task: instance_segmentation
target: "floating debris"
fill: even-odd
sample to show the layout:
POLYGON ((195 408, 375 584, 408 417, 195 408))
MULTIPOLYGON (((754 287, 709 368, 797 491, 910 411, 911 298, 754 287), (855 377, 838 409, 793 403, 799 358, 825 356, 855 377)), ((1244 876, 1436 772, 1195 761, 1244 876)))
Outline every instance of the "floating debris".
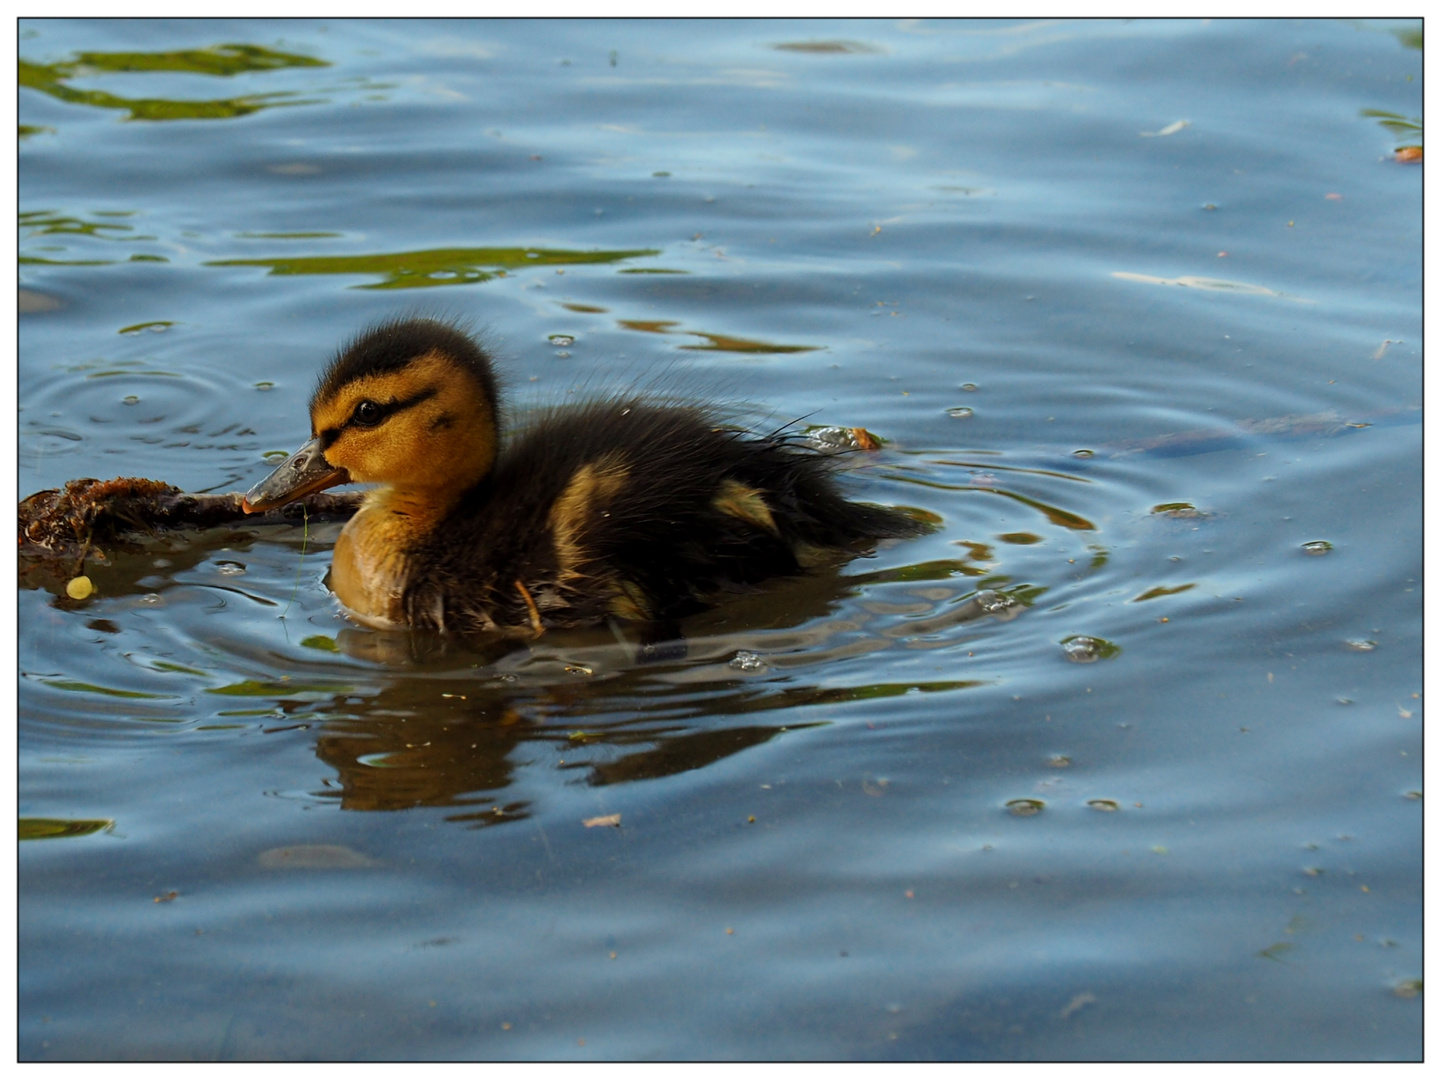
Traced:
POLYGON ((1182 585, 1171 587, 1158 586, 1146 591, 1134 598, 1131 602, 1142 602, 1160 597, 1182 593, 1195 587, 1195 583, 1188 583, 1182 585))
POLYGON ((1283 962, 1282 955, 1295 947, 1289 942, 1280 942, 1257 952, 1256 956, 1277 962, 1283 962))
POLYGON ((772 46, 774 50, 816 55, 857 54, 877 54, 885 51, 880 48, 855 40, 829 40, 779 43, 772 46))
POLYGON ((1301 545, 1301 550, 1307 554, 1315 556, 1324 555, 1334 549, 1332 544, 1323 540, 1318 540, 1305 543, 1301 545))
POLYGON ((1191 504, 1183 502, 1175 502, 1156 505, 1152 507, 1150 513, 1163 515, 1175 518, 1201 518, 1207 516, 1191 504))
POLYGON ((83 836, 111 829, 114 825, 114 819, 64 819, 42 818, 19 818, 18 839, 22 841, 83 836))
MULTIPOLYGON (((88 478, 69 481, 63 488, 40 491, 21 501, 18 508, 20 555, 35 558, 83 558, 97 547, 121 541, 131 534, 150 535, 161 529, 209 528, 245 519, 241 494, 190 494, 166 483, 140 478, 119 478, 102 481, 88 478)), ((301 521, 301 509, 311 519, 346 520, 356 511, 364 493, 318 494, 249 518, 248 524, 301 521)))
POLYGON ((881 449, 882 444, 879 438, 862 427, 827 426, 812 428, 806 432, 806 441, 815 449, 827 452, 838 452, 858 450, 873 451, 881 449))

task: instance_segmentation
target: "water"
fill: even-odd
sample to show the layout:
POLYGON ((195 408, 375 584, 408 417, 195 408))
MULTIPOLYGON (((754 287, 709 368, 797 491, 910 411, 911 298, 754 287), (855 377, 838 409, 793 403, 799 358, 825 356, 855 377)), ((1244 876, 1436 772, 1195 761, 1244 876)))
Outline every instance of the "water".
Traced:
POLYGON ((65 574, 22 574, 19 602, 19 1056, 49 1058, 1419 1058, 1421 1051, 1421 167, 1393 159, 1422 110, 1419 26, 1355 22, 667 23, 25 22, 21 24, 19 494, 84 476, 144 475, 198 491, 244 490, 307 435, 305 403, 320 363, 367 321, 413 310, 462 317, 487 330, 517 409, 628 383, 734 400, 759 422, 866 428, 884 441, 846 481, 855 498, 919 507, 943 521, 937 533, 732 603, 688 623, 689 656, 643 665, 607 631, 550 635, 517 652, 437 653, 344 624, 320 582, 337 526, 242 528, 164 539, 86 566, 97 592, 64 600, 65 574))

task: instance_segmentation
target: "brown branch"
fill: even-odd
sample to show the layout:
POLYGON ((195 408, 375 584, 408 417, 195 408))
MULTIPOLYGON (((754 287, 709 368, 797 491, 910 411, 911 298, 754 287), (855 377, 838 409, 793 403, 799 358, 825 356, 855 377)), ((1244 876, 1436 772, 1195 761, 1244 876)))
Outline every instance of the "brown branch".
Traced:
POLYGON ((241 494, 191 494, 164 483, 140 478, 118 478, 111 480, 78 479, 68 482, 62 489, 41 491, 21 501, 18 508, 19 542, 22 555, 37 558, 82 558, 88 550, 120 542, 139 534, 153 535, 164 530, 213 528, 245 520, 250 524, 299 523, 304 515, 317 520, 346 520, 357 510, 364 493, 319 493, 269 511, 248 515, 241 509, 241 494))

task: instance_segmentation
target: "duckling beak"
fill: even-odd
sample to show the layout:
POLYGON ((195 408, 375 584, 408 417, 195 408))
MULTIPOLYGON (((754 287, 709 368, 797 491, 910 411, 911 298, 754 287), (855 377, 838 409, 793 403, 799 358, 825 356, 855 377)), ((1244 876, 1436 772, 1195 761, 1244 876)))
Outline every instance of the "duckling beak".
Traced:
POLYGON ((348 472, 327 462, 317 438, 312 438, 247 493, 242 500, 242 510, 246 513, 261 512, 296 500, 306 495, 334 486, 351 482, 348 472))

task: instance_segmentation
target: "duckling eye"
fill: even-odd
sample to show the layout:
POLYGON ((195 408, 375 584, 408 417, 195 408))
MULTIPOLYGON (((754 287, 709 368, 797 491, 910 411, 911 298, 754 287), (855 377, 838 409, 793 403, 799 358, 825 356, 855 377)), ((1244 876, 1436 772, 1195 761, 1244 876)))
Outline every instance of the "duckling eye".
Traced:
POLYGON ((352 415, 353 422, 361 426, 367 427, 376 426, 383 418, 383 411, 380 405, 372 400, 366 399, 361 401, 356 405, 352 415))

